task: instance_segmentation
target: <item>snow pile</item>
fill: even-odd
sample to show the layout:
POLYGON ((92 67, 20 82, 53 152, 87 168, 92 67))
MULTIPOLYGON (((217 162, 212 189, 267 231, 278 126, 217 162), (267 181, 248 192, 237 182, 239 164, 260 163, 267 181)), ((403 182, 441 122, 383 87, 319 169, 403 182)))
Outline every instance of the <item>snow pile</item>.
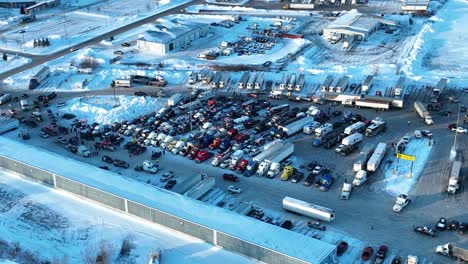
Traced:
POLYGON ((383 185, 385 190, 389 193, 396 196, 402 193, 409 193, 412 187, 417 181, 423 170, 430 153, 432 146, 428 138, 417 139, 413 137, 402 154, 412 155, 416 157, 416 159, 413 163, 409 161, 401 159, 397 162, 396 157, 392 153, 386 154, 392 156, 388 160, 392 162, 388 165, 384 160, 381 164, 382 168, 385 172, 385 178, 382 182, 374 184, 373 189, 377 190, 381 190, 383 185), (412 166, 412 174, 410 173, 412 166), (397 168, 397 164, 398 162, 398 171, 397 168))
POLYGON ((77 116, 78 119, 86 119, 89 123, 96 122, 103 124, 112 124, 113 122, 120 121, 130 120, 139 116, 152 112, 157 111, 164 105, 163 100, 159 98, 147 97, 123 96, 117 96, 115 101, 113 96, 93 96, 91 97, 86 97, 76 98, 69 100, 64 108, 59 108, 60 111, 64 113, 71 113, 77 116))

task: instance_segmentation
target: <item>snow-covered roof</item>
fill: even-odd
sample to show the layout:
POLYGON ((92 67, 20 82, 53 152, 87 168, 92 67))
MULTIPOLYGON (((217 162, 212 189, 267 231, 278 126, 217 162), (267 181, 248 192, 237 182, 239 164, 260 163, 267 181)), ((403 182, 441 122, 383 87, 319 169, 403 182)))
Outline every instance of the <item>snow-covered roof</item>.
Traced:
POLYGON ((327 29, 338 29, 354 31, 360 33, 365 34, 370 31, 374 28, 380 23, 389 24, 395 24, 391 21, 382 19, 378 17, 374 16, 369 16, 361 13, 354 9, 353 9, 338 18, 329 25, 328 25, 327 29))
POLYGON ((56 154, 6 138, 0 136, 0 154, 68 178, 120 196, 144 205, 158 209, 174 215, 250 242, 310 263, 323 263, 337 246, 269 224, 220 208, 203 203, 172 192, 142 183, 79 161, 56 154))
POLYGON ((165 44, 186 34, 190 32, 199 28, 207 26, 206 24, 200 23, 191 23, 189 24, 179 24, 169 28, 167 27, 163 27, 159 30, 154 30, 146 31, 141 39, 144 40, 157 43, 163 43, 165 44))

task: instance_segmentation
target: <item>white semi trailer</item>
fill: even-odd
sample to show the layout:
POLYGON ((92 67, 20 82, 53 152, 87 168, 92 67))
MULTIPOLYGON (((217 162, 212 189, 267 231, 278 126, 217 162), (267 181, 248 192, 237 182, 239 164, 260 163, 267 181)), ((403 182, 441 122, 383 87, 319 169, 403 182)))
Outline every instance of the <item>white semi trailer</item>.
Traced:
POLYGON ((300 200, 289 197, 285 197, 283 200, 283 208, 286 210, 301 214, 312 218, 329 222, 335 218, 335 211, 331 209, 321 206, 310 203, 300 200))
POLYGON ((215 178, 213 177, 208 177, 198 183, 186 192, 185 191, 184 196, 189 197, 196 200, 200 198, 215 186, 215 178))
POLYGON ((386 143, 379 143, 376 148, 374 152, 370 158, 367 163, 367 171, 371 172, 375 172, 378 168, 386 153, 386 149, 387 147, 386 143))

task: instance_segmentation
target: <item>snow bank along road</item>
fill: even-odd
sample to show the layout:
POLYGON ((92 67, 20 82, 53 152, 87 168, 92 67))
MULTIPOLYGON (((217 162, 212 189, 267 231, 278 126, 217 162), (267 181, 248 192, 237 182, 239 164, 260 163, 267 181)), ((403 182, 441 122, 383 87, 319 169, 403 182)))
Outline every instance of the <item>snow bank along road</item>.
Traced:
POLYGON ((49 61, 63 56, 72 52, 70 49, 78 49, 94 44, 96 44, 103 40, 122 33, 140 26, 144 24, 148 23, 156 19, 180 12, 181 9, 184 9, 189 6, 195 4, 203 3, 203 0, 193 0, 180 5, 175 6, 165 11, 134 22, 113 30, 101 35, 95 37, 52 54, 43 56, 37 56, 31 57, 32 62, 26 64, 19 67, 5 72, 0 75, 0 80, 5 79, 13 75, 24 71, 45 63, 49 61))

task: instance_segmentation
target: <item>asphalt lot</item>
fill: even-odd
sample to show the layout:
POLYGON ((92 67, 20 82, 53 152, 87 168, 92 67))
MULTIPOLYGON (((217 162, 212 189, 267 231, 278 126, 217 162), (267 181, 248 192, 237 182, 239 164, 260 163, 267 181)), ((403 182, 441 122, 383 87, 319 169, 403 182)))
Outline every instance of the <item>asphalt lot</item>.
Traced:
MULTIPOLYGON (((55 142, 53 138, 44 139, 39 137, 40 128, 48 122, 48 116, 36 129, 30 129, 32 138, 24 143, 36 146, 98 166, 107 165, 116 173, 160 187, 165 185, 158 180, 161 174, 168 171, 174 171, 178 182, 173 191, 178 191, 181 186, 197 183, 198 171, 217 178, 215 189, 201 199, 214 205, 221 200, 226 201, 226 209, 234 209, 240 201, 250 201, 263 208, 274 216, 292 220, 296 226, 293 230, 304 233, 304 224, 309 218, 287 213, 282 209, 281 201, 286 195, 332 208, 336 211, 338 217, 328 226, 331 232, 346 233, 340 237, 352 236, 374 247, 384 244, 388 245, 392 255, 402 255, 414 254, 421 257, 427 263, 449 263, 448 258, 435 255, 432 251, 436 245, 451 241, 468 246, 468 238, 451 233, 442 233, 435 238, 424 237, 413 232, 413 227, 417 225, 434 225, 440 216, 466 221, 468 209, 468 205, 461 203, 468 199, 468 192, 462 187, 461 192, 453 196, 447 196, 446 189, 450 164, 448 158, 454 134, 446 128, 448 123, 456 122, 456 115, 449 117, 432 114, 436 125, 429 127, 425 126, 412 109, 412 99, 423 100, 427 98, 427 92, 420 92, 408 100, 406 109, 398 111, 379 112, 363 109, 349 109, 370 119, 380 116, 388 123, 386 132, 371 138, 365 138, 364 142, 376 143, 381 142, 391 143, 416 129, 429 129, 433 132, 435 142, 428 161, 422 174, 410 193, 412 204, 398 215, 392 212, 395 197, 371 187, 383 180, 382 171, 376 172, 365 185, 354 189, 350 200, 344 201, 339 198, 344 178, 353 179, 352 166, 357 154, 344 157, 335 153, 333 149, 316 148, 312 146, 310 137, 301 133, 288 140, 295 143, 295 156, 297 161, 307 162, 316 160, 330 168, 336 180, 330 191, 321 193, 318 188, 280 181, 278 177, 274 179, 255 177, 248 178, 241 176, 241 181, 235 185, 243 189, 242 195, 227 195, 226 188, 233 183, 223 181, 220 176, 228 171, 210 166, 209 162, 198 164, 186 158, 167 153, 158 160, 163 170, 155 176, 132 170, 134 166, 140 164, 151 156, 151 149, 142 155, 130 157, 122 148, 115 152, 100 152, 98 157, 84 158, 73 154, 55 142), (104 154, 131 162, 130 170, 120 169, 104 163, 101 159, 104 154)), ((460 135, 457 140, 460 151, 466 158, 468 151, 463 147, 468 141, 468 135, 460 135)), ((59 93, 58 97, 50 105, 80 95, 75 93, 59 93)), ((321 234, 327 242, 337 243, 337 235, 328 236, 327 231, 321 234)), ((456 114, 457 105, 445 102, 443 109, 449 109, 456 114)), ((130 89, 118 89, 117 94, 131 94, 136 90, 130 89)), ((16 131, 11 131, 6 136, 19 140, 16 131)), ((92 92, 98 94, 112 94, 112 89, 92 92)), ((458 93, 458 97, 467 105, 468 101, 464 94, 458 93)), ((349 252, 359 253, 361 249, 357 246, 349 252)), ((464 167, 466 172, 467 165, 465 160, 464 167)), ((335 109, 344 110, 341 106, 335 109)), ((64 123, 61 118, 58 123, 64 123)), ((1 107, 5 112, 6 106, 1 107)))

